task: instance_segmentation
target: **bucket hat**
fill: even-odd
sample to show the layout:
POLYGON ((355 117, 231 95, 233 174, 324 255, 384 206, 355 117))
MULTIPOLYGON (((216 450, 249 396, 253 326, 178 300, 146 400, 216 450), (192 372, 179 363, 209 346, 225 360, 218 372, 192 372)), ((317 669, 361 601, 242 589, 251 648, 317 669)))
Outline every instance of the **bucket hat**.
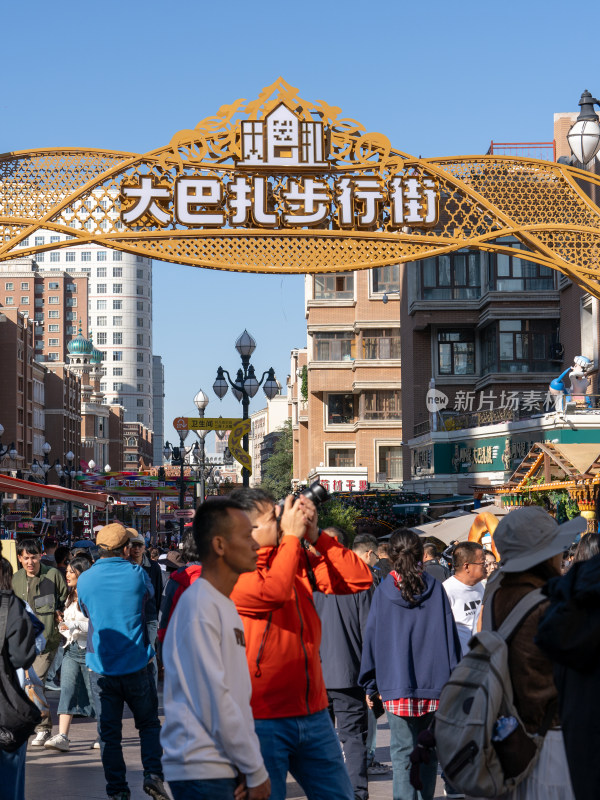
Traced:
POLYGON ((561 525, 547 512, 539 506, 526 506, 514 510, 501 519, 494 533, 494 543, 500 555, 500 571, 507 573, 524 571, 568 549, 579 533, 583 533, 587 528, 586 520, 578 516, 561 525))

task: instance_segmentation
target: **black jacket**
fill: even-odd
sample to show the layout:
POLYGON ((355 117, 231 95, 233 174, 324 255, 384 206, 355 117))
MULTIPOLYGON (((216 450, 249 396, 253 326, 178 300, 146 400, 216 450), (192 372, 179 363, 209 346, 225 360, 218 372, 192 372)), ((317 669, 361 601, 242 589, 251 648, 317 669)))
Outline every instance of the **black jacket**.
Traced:
POLYGON ((423 563, 423 570, 439 581, 442 582, 449 578, 451 573, 449 569, 440 563, 438 559, 431 559, 423 563))
POLYGON ((12 591, 0 591, 0 601, 3 605, 8 602, 8 614, 5 645, 10 662, 15 669, 21 668, 28 669, 33 663, 36 656, 35 633, 32 621, 23 601, 16 597, 12 591))
POLYGON ((327 689, 340 689, 358 686, 364 630, 371 604, 372 588, 347 595, 326 595, 320 592, 314 592, 313 600, 321 621, 322 632, 320 651, 324 681, 327 689))
POLYGON ((141 565, 147 574, 154 589, 154 597, 147 601, 145 614, 146 616, 146 621, 157 621, 159 613, 163 589, 163 584, 162 571, 158 563, 150 559, 146 552, 144 551, 141 565))
POLYGON ((588 757, 600 747, 600 728, 597 723, 597 699, 600 692, 600 554, 587 561, 575 563, 566 575, 548 582, 545 591, 550 596, 550 605, 538 628, 536 642, 555 662, 555 680, 559 696, 559 712, 570 775, 576 800, 597 800, 600 781, 600 759, 588 757))

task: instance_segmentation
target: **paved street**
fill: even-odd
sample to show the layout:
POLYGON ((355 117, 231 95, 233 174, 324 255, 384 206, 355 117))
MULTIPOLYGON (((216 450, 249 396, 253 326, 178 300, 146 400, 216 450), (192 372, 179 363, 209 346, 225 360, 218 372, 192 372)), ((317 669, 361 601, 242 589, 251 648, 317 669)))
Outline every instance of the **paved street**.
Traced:
MULTIPOLYGON (((71 750, 67 753, 60 753, 42 748, 29 748, 27 756, 26 800, 44 800, 48 797, 60 798, 60 800, 106 800, 105 785, 99 750, 89 749, 96 736, 95 722, 75 718, 71 730, 71 750)), ((147 800, 147 796, 142 790, 143 778, 139 753, 139 740, 131 716, 128 712, 124 724, 123 739, 125 760, 127 765, 132 800, 147 800)), ((374 800, 391 800, 392 794, 391 770, 387 775, 373 776, 370 782, 370 797, 374 800)), ((389 730, 387 724, 379 723, 377 760, 389 764, 389 730)), ((296 783, 290 780, 287 797, 296 800, 302 800, 305 796, 296 783)), ((57 692, 48 692, 55 719, 59 696, 57 692)), ((442 784, 438 778, 436 798, 443 798, 442 784)))

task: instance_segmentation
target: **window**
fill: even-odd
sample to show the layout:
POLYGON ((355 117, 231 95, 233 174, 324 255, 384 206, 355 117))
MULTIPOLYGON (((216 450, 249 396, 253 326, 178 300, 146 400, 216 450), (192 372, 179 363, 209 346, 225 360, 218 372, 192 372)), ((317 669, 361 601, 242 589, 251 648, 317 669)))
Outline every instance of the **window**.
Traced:
POLYGON ((51 290, 58 290, 60 285, 59 282, 49 282, 48 285, 48 289, 51 290))
POLYGON ((5 298, 5 305, 14 305, 14 298, 11 296, 5 298))
POLYGON ((137 311, 144 311, 144 302, 142 301, 137 301, 137 311))
POLYGON ((96 341, 98 345, 106 345, 107 343, 107 333, 105 332, 97 332, 96 335, 96 341))
POLYGON ((143 346, 144 342, 143 339, 143 334, 137 334, 137 345, 139 346, 143 346))
POLYGON ((113 310, 121 310, 122 308, 123 301, 121 300, 113 300, 112 305, 113 310))
POLYGON ((75 326, 71 325, 69 325, 66 330, 67 334, 73 334, 73 335, 77 333, 75 326))
POLYGON ((440 375, 475 375, 475 335, 473 330, 463 329, 465 330, 438 330, 437 336, 438 348, 438 371, 440 375))
POLYGON ((90 262, 91 260, 91 251, 82 251, 81 254, 81 261, 84 262, 90 262))
POLYGON ((78 303, 77 301, 77 297, 68 297, 66 300, 66 306, 71 307, 76 307, 78 303))
POLYGON ((532 320, 500 320, 485 328, 483 335, 482 369, 484 374, 491 372, 511 373, 550 372, 557 369, 553 358, 558 342, 559 321, 550 319, 536 319, 532 320))
POLYGON ((138 255, 136 257, 136 261, 139 262, 137 263, 142 262, 143 264, 144 258, 145 257, 138 255))
POLYGON ((355 418, 354 405, 354 396, 351 394, 329 394, 327 400, 327 421, 328 425, 345 424, 352 424, 355 418))
POLYGON ((403 478, 403 468, 402 447, 397 445, 389 446, 380 445, 378 448, 377 473, 377 481, 401 481, 403 478))
POLYGON ((66 319, 69 320, 76 320, 77 318, 77 313, 72 311, 68 311, 67 313, 66 311, 66 319))
POLYGON ((30 301, 28 296, 22 296, 20 299, 20 304, 23 305, 28 305, 30 301))
POLYGON ((119 294, 123 293, 123 285, 120 283, 114 283, 112 287, 112 290, 113 294, 119 294))
POLYGON ((137 279, 144 279, 144 273, 143 269, 137 269, 136 274, 137 279))
POLYGON ((326 274, 316 275, 314 281, 314 297, 316 300, 353 299, 354 295, 354 278, 353 273, 338 273, 334 274, 326 274))
POLYGON ((143 422, 144 420, 144 415, 140 413, 139 412, 136 416, 137 421, 139 422, 143 422))
POLYGON ((57 296, 50 296, 48 299, 48 304, 54 304, 52 305, 59 304, 59 297, 57 296))
POLYGON ((60 355, 56 352, 49 352, 47 355, 47 360, 51 361, 52 360, 58 360, 59 356, 60 355))
POLYGON ((315 360, 320 361, 328 361, 353 360, 355 356, 354 352, 355 348, 355 337, 352 331, 343 331, 341 332, 326 332, 314 334, 314 350, 315 360))
POLYGON ((400 350, 400 333, 398 329, 371 329, 363 331, 362 343, 363 347, 362 357, 369 360, 378 359, 400 359, 401 355, 400 350))
POLYGON ((66 290, 70 292, 75 293, 77 292, 77 285, 73 283, 67 283, 66 286, 66 290))
POLYGON ((112 321, 113 326, 122 326, 122 322, 123 318, 122 316, 113 316, 112 321))
POLYGON ((61 327, 57 324, 49 324, 48 327, 48 331, 51 333, 58 333, 61 327))
POLYGON ((97 262, 102 262, 106 261, 106 252, 102 251, 97 251, 96 258, 97 262))
POLYGON ((5 290, 8 291, 14 291, 14 283, 12 282, 6 282, 5 285, 5 290))
POLYGON ((97 326, 102 327, 106 326, 107 324, 107 317, 105 316, 98 316, 97 319, 97 326))
POLYGON ((144 405, 144 400, 141 398, 137 398, 137 407, 143 407, 144 405))
POLYGON ((36 236, 35 239, 35 246, 39 246, 44 245, 45 241, 45 237, 41 236, 36 236))
POLYGON ((35 312, 34 317, 35 320, 38 321, 43 322, 44 318, 44 316, 43 312, 35 312))
POLYGON ((106 392, 107 384, 105 381, 101 381, 100 384, 100 390, 104 392, 105 390, 106 392))
POLYGON ((121 332, 113 332, 113 336, 112 337, 113 341, 113 345, 119 345, 123 344, 123 333, 121 332))
POLYGON ((113 267, 112 270, 112 274, 113 278, 116 277, 122 277, 123 273, 123 268, 121 267, 113 267))
POLYGON ((60 255, 62 255, 58 252, 54 251, 50 253, 50 261, 51 263, 55 263, 60 261, 60 255))
POLYGON ((355 448, 337 448, 330 447, 327 451, 327 465, 330 467, 355 467, 355 448))
POLYGON ((50 236, 50 243, 56 243, 60 242, 60 236, 54 235, 52 236, 50 236))
POLYGON ((107 268, 105 267, 97 267, 96 272, 96 276, 98 277, 102 277, 102 278, 107 276, 107 268))
POLYGON ((112 387, 113 387, 113 391, 116 392, 122 391, 123 387, 123 383, 121 382, 113 382, 112 387))
POLYGON ((137 285, 136 289, 137 295, 144 295, 143 286, 139 285, 137 285))
POLYGON ((105 284, 97 284, 97 288, 96 289, 97 293, 106 293, 107 285, 105 284))
POLYGON ((144 377, 144 370, 139 368, 137 368, 137 377, 144 377))
POLYGON ((43 298, 36 297, 35 300, 35 306, 38 307, 42 306, 44 305, 44 301, 43 298))
POLYGON ((48 341, 48 346, 59 346, 59 339, 57 338, 50 338, 48 341))
POLYGON ((107 200, 102 200, 100 204, 102 209, 104 210, 108 210, 109 208, 109 201, 107 200))
POLYGON ((113 361, 122 361, 123 359, 123 353, 124 352, 115 350, 112 355, 113 355, 113 361))
POLYGON ((138 317, 137 320, 137 326, 140 327, 144 327, 144 319, 138 317))
MULTIPOLYGON (((490 258, 490 280, 489 287, 490 291, 541 291, 554 289, 554 272, 551 268, 521 259, 516 255, 509 255, 498 253, 490 258)), ((523 245, 510 237, 497 240, 497 242, 510 246, 513 250, 526 249, 523 245)))
POLYGON ((138 352, 137 355, 137 362, 143 362, 143 353, 138 352))
POLYGON ((143 383, 138 383, 137 386, 137 391, 139 392, 143 392, 145 391, 143 383))
POLYGON ((121 252, 113 251, 112 258, 113 262, 118 262, 122 261, 122 254, 121 252))
POLYGON ((126 453, 125 456, 125 461, 128 462, 133 462, 137 461, 137 455, 134 453, 126 453))
POLYGON ((59 318, 60 315, 58 310, 49 310, 48 313, 48 317, 51 318, 59 318))
POLYGON ((45 261, 45 254, 43 253, 37 253, 35 256, 35 260, 39 263, 41 263, 45 261))
POLYGON ((75 257, 75 252, 73 251, 67 251, 65 254, 65 258, 66 262, 73 262, 76 260, 75 257))
POLYGON ((481 295, 481 252, 475 252, 463 251, 447 255, 443 255, 418 262, 420 286, 419 299, 424 300, 469 300, 478 299, 481 295))
POLYGON ((21 282, 21 290, 24 291, 29 291, 29 282, 21 282))
POLYGON ((100 300, 96 300, 96 309, 99 310, 106 310, 106 307, 107 301, 104 299, 100 300))
POLYGON ((373 268, 372 273, 372 285, 374 293, 383 293, 398 292, 400 287, 399 274, 399 265, 391 265, 383 267, 373 268))
POLYGON ((360 400, 364 403, 364 410, 361 416, 365 420, 399 420, 402 418, 401 411, 401 392, 396 390, 376 390, 372 391, 365 391, 360 400))

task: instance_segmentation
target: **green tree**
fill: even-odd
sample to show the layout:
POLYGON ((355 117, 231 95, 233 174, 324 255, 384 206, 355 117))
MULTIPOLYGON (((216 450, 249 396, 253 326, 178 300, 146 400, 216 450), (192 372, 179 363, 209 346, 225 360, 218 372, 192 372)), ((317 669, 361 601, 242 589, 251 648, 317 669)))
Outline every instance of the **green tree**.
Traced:
POLYGON ((348 535, 350 544, 351 544, 356 533, 355 527, 357 519, 361 516, 361 512, 353 506, 344 503, 339 499, 335 497, 319 507, 318 511, 319 527, 323 529, 329 527, 336 527, 341 529, 348 535))
POLYGON ((293 435, 291 419, 287 419, 280 428, 281 435, 275 445, 273 454, 266 463, 262 488, 269 492, 278 500, 283 498, 290 493, 293 474, 293 435))

